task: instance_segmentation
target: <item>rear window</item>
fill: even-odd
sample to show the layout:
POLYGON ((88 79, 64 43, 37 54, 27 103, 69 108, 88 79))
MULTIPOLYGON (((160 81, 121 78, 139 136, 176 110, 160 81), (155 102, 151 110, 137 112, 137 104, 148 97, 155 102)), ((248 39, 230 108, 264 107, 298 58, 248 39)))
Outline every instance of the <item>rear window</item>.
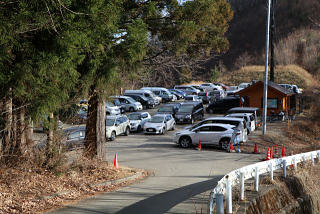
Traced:
POLYGON ((238 124, 241 122, 236 121, 222 120, 217 120, 212 122, 216 123, 227 124, 228 124, 236 126, 236 127, 240 125, 238 124))

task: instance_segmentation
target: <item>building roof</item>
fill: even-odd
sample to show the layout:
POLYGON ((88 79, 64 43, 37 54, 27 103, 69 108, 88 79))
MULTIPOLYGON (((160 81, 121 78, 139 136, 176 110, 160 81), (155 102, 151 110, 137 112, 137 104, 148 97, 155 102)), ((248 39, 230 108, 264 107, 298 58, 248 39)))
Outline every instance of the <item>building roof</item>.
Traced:
MULTIPOLYGON (((271 81, 268 81, 268 87, 270 87, 276 90, 285 95, 289 96, 295 94, 295 93, 282 87, 278 84, 271 81)), ((252 87, 256 87, 256 86, 261 84, 264 85, 264 81, 257 81, 257 82, 250 86, 236 93, 237 94, 241 94, 246 91, 252 87)))

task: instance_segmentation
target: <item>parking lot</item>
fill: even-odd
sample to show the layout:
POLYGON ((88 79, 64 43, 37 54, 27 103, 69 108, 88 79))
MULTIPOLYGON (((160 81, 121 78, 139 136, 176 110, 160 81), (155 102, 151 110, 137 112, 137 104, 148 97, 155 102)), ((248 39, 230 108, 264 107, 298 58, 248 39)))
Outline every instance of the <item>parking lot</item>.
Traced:
MULTIPOLYGON (((90 199, 84 201, 80 201, 77 205, 69 206, 63 209, 55 211, 54 213, 131 213, 206 213, 208 195, 210 190, 223 175, 232 170, 251 163, 258 161, 259 156, 251 154, 233 153, 228 153, 217 148, 204 148, 200 151, 194 148, 183 149, 173 143, 172 139, 174 131, 170 131, 163 135, 145 135, 142 133, 133 133, 128 136, 118 136, 115 141, 111 141, 107 142, 107 159, 112 164, 115 153, 118 154, 119 165, 150 170, 155 174, 140 182, 111 193, 102 194, 90 199)), ((176 131, 181 129, 186 125, 176 125, 176 131)), ((156 111, 156 109, 147 110, 153 115, 156 111)), ((205 117, 214 116, 205 114, 205 117)))

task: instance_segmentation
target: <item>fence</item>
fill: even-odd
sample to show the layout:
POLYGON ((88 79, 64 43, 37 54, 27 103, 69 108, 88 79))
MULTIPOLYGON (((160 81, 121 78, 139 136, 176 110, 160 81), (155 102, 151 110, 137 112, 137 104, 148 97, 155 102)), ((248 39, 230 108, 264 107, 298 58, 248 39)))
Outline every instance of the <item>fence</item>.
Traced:
POLYGON ((276 170, 283 169, 283 176, 286 177, 287 175, 287 166, 293 165, 295 170, 297 169, 297 164, 311 159, 312 165, 314 165, 314 159, 317 158, 320 163, 320 150, 314 151, 295 155, 276 159, 272 159, 268 161, 261 162, 243 167, 239 169, 232 171, 226 175, 220 180, 215 188, 211 191, 209 201, 209 214, 211 214, 216 207, 217 214, 224 214, 224 198, 226 201, 226 210, 227 214, 232 213, 232 187, 238 185, 240 190, 240 200, 244 200, 244 181, 251 178, 255 179, 254 185, 255 191, 259 191, 259 175, 261 174, 270 173, 271 180, 273 180, 273 171, 276 170))

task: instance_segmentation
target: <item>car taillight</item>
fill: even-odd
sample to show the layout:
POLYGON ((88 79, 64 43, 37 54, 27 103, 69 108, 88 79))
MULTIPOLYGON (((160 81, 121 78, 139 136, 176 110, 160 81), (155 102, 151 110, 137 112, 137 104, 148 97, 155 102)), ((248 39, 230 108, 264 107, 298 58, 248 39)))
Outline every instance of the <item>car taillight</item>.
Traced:
POLYGON ((238 132, 237 131, 236 135, 240 135, 242 133, 238 132))

